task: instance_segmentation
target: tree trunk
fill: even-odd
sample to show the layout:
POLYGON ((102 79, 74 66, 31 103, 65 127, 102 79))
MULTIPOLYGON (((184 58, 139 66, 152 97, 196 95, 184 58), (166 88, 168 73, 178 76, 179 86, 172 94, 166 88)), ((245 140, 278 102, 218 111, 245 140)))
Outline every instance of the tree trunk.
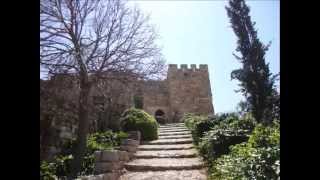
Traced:
POLYGON ((87 75, 80 74, 80 88, 79 105, 79 109, 78 116, 79 122, 77 134, 77 140, 73 150, 74 154, 74 158, 71 164, 71 173, 69 179, 71 179, 76 178, 81 169, 82 164, 83 162, 83 158, 85 154, 86 148, 87 136, 89 128, 88 108, 89 102, 88 103, 91 87, 87 75))

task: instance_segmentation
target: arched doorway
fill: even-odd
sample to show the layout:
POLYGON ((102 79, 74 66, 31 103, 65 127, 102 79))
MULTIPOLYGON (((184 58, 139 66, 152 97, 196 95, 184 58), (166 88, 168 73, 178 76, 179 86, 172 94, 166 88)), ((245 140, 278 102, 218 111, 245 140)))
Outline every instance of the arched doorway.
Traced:
POLYGON ((164 111, 163 111, 160 109, 158 109, 155 113, 155 119, 156 119, 158 123, 163 124, 165 123, 165 115, 164 111))

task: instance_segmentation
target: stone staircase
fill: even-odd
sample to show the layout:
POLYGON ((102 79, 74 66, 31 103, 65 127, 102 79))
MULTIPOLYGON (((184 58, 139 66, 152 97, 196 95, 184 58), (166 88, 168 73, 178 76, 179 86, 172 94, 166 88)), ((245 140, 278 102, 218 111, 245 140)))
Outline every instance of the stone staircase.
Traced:
POLYGON ((146 142, 142 142, 134 156, 133 160, 125 164, 127 172, 119 178, 122 180, 207 180, 207 173, 203 162, 197 152, 193 147, 191 133, 185 126, 183 123, 175 123, 173 124, 168 124, 160 126, 159 131, 159 139, 157 140, 146 142))

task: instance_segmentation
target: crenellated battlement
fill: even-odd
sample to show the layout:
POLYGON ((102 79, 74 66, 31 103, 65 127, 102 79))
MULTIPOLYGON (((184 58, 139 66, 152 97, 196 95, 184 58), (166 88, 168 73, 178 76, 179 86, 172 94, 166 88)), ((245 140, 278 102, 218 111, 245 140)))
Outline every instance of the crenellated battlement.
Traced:
POLYGON ((206 64, 199 64, 199 65, 198 69, 196 64, 191 64, 189 69, 188 67, 188 64, 181 64, 179 69, 177 64, 169 64, 169 70, 175 71, 178 70, 183 70, 187 71, 188 70, 197 71, 201 70, 199 71, 208 71, 208 65, 206 64))

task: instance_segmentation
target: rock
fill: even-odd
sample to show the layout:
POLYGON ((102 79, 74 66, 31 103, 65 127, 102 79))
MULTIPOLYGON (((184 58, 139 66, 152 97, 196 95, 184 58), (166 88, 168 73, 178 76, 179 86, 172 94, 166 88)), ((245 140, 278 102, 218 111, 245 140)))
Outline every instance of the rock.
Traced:
POLYGON ((126 151, 119 151, 119 157, 120 161, 129 161, 130 160, 129 155, 130 154, 126 151))
MULTIPOLYGON (((118 180, 134 180, 151 179, 158 180, 162 179, 167 180, 207 180, 207 170, 202 158, 198 157, 197 151, 194 148, 192 142, 192 137, 190 132, 186 133, 186 132, 181 133, 182 128, 174 127, 178 125, 166 125, 171 128, 165 128, 165 130, 170 130, 173 132, 163 132, 159 139, 157 140, 145 142, 145 144, 139 145, 137 153, 128 152, 128 154, 133 160, 126 162, 124 166, 125 173, 120 176, 118 180)), ((125 149, 125 145, 122 149, 125 149)), ((183 126, 183 124, 178 126, 183 126)), ((160 133, 161 135, 161 128, 160 133)))
POLYGON ((104 179, 104 175, 102 174, 98 175, 83 176, 76 179, 77 180, 104 180, 103 177, 104 179))
POLYGON ((107 172, 111 172, 115 170, 119 170, 123 168, 124 164, 124 163, 120 161, 118 162, 97 162, 95 165, 95 170, 96 174, 107 172))
POLYGON ((141 134, 140 131, 129 131, 128 134, 128 139, 132 139, 136 140, 140 142, 141 138, 141 134))
POLYGON ((124 145, 120 146, 120 150, 131 152, 136 152, 137 150, 137 146, 133 146, 124 145))
POLYGON ((95 151, 94 154, 95 160, 96 162, 100 162, 102 157, 102 151, 95 151))
POLYGON ((142 159, 136 159, 125 164, 125 168, 130 171, 157 171, 176 170, 186 170, 199 169, 204 168, 205 165, 203 161, 199 158, 195 157, 196 158, 162 158, 142 159))
POLYGON ((132 160, 135 156, 133 152, 129 152, 128 154, 129 160, 132 160))
POLYGON ((63 131, 62 131, 59 136, 61 137, 59 138, 67 139, 71 139, 72 137, 72 133, 71 132, 63 131))
POLYGON ((120 177, 119 180, 207 180, 207 174, 206 169, 198 169, 196 170, 178 170, 158 171, 153 171, 133 172, 129 172, 120 177))
POLYGON ((192 143, 193 139, 190 137, 191 138, 187 138, 171 139, 161 139, 145 142, 141 143, 143 144, 148 145, 162 145, 177 144, 185 144, 192 143))
POLYGON ((104 178, 103 174, 99 174, 101 175, 96 175, 91 178, 87 179, 90 180, 104 180, 104 178))
POLYGON ((116 162, 120 160, 119 157, 119 151, 102 151, 102 154, 101 161, 106 162, 116 162))
POLYGON ((119 176, 120 178, 120 173, 114 172, 110 173, 107 173, 103 175, 103 180, 118 180, 119 176))
POLYGON ((137 146, 139 145, 139 141, 132 139, 125 139, 121 141, 121 145, 124 145, 137 146))
POLYGON ((138 150, 148 151, 159 150, 165 151, 166 150, 179 150, 190 149, 194 148, 192 143, 188 144, 177 144, 161 145, 140 145, 138 148, 138 150))
POLYGON ((197 155, 197 153, 195 149, 188 149, 186 150, 175 150, 155 151, 138 151, 134 154, 136 158, 144 159, 157 158, 189 158, 196 157, 197 155))

